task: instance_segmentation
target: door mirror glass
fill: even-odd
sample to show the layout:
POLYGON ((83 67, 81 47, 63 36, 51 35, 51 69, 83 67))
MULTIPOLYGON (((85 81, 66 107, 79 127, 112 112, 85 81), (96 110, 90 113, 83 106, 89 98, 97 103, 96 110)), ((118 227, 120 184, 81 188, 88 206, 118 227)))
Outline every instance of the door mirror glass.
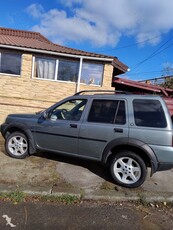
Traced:
POLYGON ((48 112, 45 110, 43 113, 43 118, 46 120, 48 117, 48 112))

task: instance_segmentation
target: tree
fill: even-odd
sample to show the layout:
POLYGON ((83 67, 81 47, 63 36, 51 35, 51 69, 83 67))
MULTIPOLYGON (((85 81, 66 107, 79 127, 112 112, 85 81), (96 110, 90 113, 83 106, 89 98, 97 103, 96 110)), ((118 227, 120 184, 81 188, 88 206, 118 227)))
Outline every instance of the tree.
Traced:
POLYGON ((173 76, 168 76, 170 77, 165 78, 165 82, 160 85, 161 86, 167 88, 173 89, 173 76))
POLYGON ((166 63, 165 66, 162 71, 162 73, 163 71, 162 76, 164 76, 164 81, 165 79, 164 83, 160 84, 160 86, 167 88, 173 89, 173 68, 172 64, 168 63, 166 63))
POLYGON ((164 66, 163 70, 162 71, 162 76, 165 76, 163 77, 168 76, 172 76, 173 74, 173 65, 169 63, 166 63, 164 66))

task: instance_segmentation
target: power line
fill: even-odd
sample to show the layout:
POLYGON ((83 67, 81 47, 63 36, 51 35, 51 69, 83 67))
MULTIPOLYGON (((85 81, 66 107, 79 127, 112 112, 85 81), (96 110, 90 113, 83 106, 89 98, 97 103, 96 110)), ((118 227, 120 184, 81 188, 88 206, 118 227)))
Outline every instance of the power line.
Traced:
POLYGON ((110 49, 106 50, 108 49, 102 50, 98 50, 100 51, 96 50, 91 51, 94 52, 107 52, 117 50, 126 48, 138 45, 139 44, 145 43, 154 39, 160 37, 160 35, 158 36, 156 36, 149 39, 145 40, 141 42, 138 42, 123 46, 121 46, 117 48, 110 49))
POLYGON ((172 43, 168 46, 165 48, 161 50, 160 49, 168 43, 172 38, 172 35, 166 42, 157 49, 151 54, 146 58, 140 62, 135 65, 133 69, 133 70, 137 68, 145 62, 157 55, 159 54, 173 45, 173 43, 172 43))
POLYGON ((157 55, 158 54, 159 54, 173 45, 173 43, 170 44, 170 45, 163 49, 159 52, 157 54, 153 55, 153 57, 157 55))

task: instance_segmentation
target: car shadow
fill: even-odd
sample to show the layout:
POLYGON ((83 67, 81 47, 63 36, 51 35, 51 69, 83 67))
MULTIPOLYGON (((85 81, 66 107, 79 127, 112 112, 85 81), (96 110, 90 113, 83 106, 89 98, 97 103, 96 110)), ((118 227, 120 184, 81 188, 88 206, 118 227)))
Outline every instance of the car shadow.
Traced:
POLYGON ((98 176, 111 183, 115 184, 110 174, 109 167, 107 167, 101 164, 100 162, 78 158, 76 157, 66 156, 59 154, 50 153, 46 152, 39 152, 35 154, 34 155, 34 156, 44 158, 55 161, 60 162, 71 164, 82 167, 87 169, 94 174, 98 176))
MULTIPOLYGON (((98 176, 106 181, 111 183, 113 184, 111 187, 115 185, 115 189, 118 185, 116 185, 111 176, 110 173, 109 167, 103 166, 100 162, 89 160, 78 158, 74 156, 73 157, 69 156, 66 156, 61 154, 57 154, 49 152, 38 152, 33 155, 33 156, 51 160, 70 164, 82 167, 87 169, 94 174, 98 176)), ((6 155, 5 149, 4 146, 4 140, 0 135, 0 151, 4 153, 6 155)))

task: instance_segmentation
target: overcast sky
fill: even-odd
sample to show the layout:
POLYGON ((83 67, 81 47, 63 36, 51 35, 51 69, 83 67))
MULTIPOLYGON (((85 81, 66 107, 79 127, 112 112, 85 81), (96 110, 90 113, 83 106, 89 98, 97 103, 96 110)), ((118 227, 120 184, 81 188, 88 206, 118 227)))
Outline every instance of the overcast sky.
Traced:
POLYGON ((34 1, 30 0, 7 0, 1 3, 0 14, 0 26, 4 27, 27 30, 37 31, 52 41, 56 43, 74 48, 88 51, 101 53, 118 57, 124 63, 129 66, 130 70, 125 76, 129 78, 138 80, 157 77, 161 76, 163 68, 167 66, 173 67, 173 41, 172 37, 173 19, 173 1, 169 0, 92 0, 38 0, 34 1))

